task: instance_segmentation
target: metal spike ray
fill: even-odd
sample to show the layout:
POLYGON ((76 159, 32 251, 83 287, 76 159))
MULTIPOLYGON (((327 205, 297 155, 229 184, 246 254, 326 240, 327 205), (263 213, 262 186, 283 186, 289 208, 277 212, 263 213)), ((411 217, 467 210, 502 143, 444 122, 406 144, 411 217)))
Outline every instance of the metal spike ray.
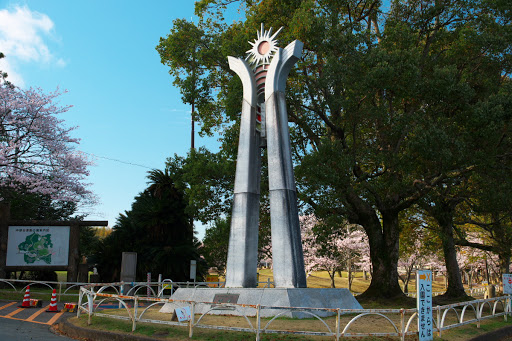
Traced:
POLYGON ((266 34, 267 37, 269 37, 272 33, 273 28, 271 27, 267 33, 266 34))
MULTIPOLYGON (((274 38, 282 31, 284 27, 283 26, 281 27, 277 30, 275 34, 270 37, 270 40, 275 40, 277 43, 277 39, 274 38)), ((271 29, 272 31, 272 28, 271 29)))
POLYGON ((283 27, 279 28, 274 34, 272 26, 268 31, 266 31, 263 23, 261 23, 260 30, 257 30, 257 39, 254 40, 254 42, 249 41, 250 46, 251 44, 251 49, 247 50, 246 53, 247 55, 245 59, 255 68, 261 65, 269 64, 272 58, 278 50, 278 42, 276 38, 278 34, 282 31, 283 27), (259 49, 260 47, 265 41, 268 45, 265 46, 266 51, 263 54, 259 49))

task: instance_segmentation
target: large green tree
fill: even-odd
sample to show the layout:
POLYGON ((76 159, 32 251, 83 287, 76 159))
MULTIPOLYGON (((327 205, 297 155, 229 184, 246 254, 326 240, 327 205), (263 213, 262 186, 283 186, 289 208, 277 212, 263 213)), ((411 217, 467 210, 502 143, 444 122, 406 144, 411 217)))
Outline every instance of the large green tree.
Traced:
POLYGON ((205 270, 198 251, 199 244, 194 235, 193 227, 189 216, 186 212, 186 203, 183 196, 183 192, 176 187, 173 180, 168 171, 154 170, 148 173, 149 184, 148 188, 137 196, 130 210, 120 215, 110 235, 103 239, 97 253, 96 261, 98 265, 98 269, 103 281, 114 281, 119 280, 122 252, 137 252, 137 275, 139 279, 145 278, 146 273, 160 274, 175 281, 189 281, 189 268, 190 260, 198 261, 199 278, 205 270))
MULTIPOLYGON (((206 99, 213 110, 198 110, 205 133, 215 127, 231 138, 240 109, 241 83, 228 70, 225 57, 229 55, 242 56, 262 21, 268 27, 285 27, 280 38, 283 47, 293 39, 304 41, 304 56, 289 76, 287 98, 299 197, 320 219, 344 219, 364 227, 369 239, 373 271, 372 282, 363 297, 391 297, 402 294, 398 281, 397 264, 399 253, 400 215, 438 186, 455 183, 492 158, 491 150, 510 119, 497 97, 510 99, 511 39, 510 11, 503 0, 441 1, 391 1, 389 7, 377 0, 328 0, 245 1, 246 20, 228 25, 215 15, 227 2, 210 0, 200 2, 197 7, 201 19, 197 27, 203 32, 203 53, 196 62, 207 68, 210 91, 206 99)), ((174 58, 172 51, 168 51, 162 58, 174 58)))

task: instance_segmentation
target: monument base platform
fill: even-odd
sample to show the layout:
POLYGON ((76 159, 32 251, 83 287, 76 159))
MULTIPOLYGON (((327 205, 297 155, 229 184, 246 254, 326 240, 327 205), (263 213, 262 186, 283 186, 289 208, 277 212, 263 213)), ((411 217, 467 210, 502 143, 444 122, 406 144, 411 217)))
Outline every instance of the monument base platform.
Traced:
MULTIPOLYGON (((201 302, 207 302, 195 305, 195 314, 202 314, 208 312, 217 315, 235 315, 256 316, 256 308, 239 306, 225 307, 220 306, 214 303, 227 303, 253 305, 258 305, 268 307, 285 307, 347 309, 363 309, 348 289, 324 288, 179 288, 170 298, 174 300, 201 302)), ((308 313, 279 309, 261 308, 260 317, 272 317, 278 315, 299 318, 308 318, 313 316, 308 313)), ((175 308, 182 308, 190 304, 183 302, 168 302, 161 308, 160 313, 172 313, 175 308)), ((318 310, 309 310, 310 312, 322 317, 334 315, 334 312, 318 310)))

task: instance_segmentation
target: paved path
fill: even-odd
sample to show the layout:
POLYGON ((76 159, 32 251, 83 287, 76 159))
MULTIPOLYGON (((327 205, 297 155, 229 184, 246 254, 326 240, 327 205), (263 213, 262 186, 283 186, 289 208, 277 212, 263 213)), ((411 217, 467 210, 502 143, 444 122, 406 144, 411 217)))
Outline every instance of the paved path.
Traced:
POLYGON ((0 318, 0 340, 19 341, 59 341, 74 340, 67 337, 54 334, 49 330, 50 326, 48 325, 27 322, 22 320, 16 320, 12 319, 0 318))
MULTIPOLYGON (((4 301, 0 301, 0 340, 59 340, 71 340, 71 339, 58 336, 49 331, 49 327, 60 320, 62 318, 73 314, 65 312, 51 313, 46 312, 48 305, 38 308, 19 308, 20 302, 4 301)), ((62 308, 60 303, 57 308, 62 308)))

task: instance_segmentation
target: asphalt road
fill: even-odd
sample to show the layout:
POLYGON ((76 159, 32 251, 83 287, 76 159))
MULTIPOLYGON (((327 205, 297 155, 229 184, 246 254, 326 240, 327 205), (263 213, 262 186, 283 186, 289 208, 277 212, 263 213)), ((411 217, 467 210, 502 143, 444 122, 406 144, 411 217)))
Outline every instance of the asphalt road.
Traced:
POLYGON ((2 318, 0 318, 0 341, 55 341, 74 340, 70 338, 54 334, 49 330, 50 326, 46 325, 17 320, 2 318))

